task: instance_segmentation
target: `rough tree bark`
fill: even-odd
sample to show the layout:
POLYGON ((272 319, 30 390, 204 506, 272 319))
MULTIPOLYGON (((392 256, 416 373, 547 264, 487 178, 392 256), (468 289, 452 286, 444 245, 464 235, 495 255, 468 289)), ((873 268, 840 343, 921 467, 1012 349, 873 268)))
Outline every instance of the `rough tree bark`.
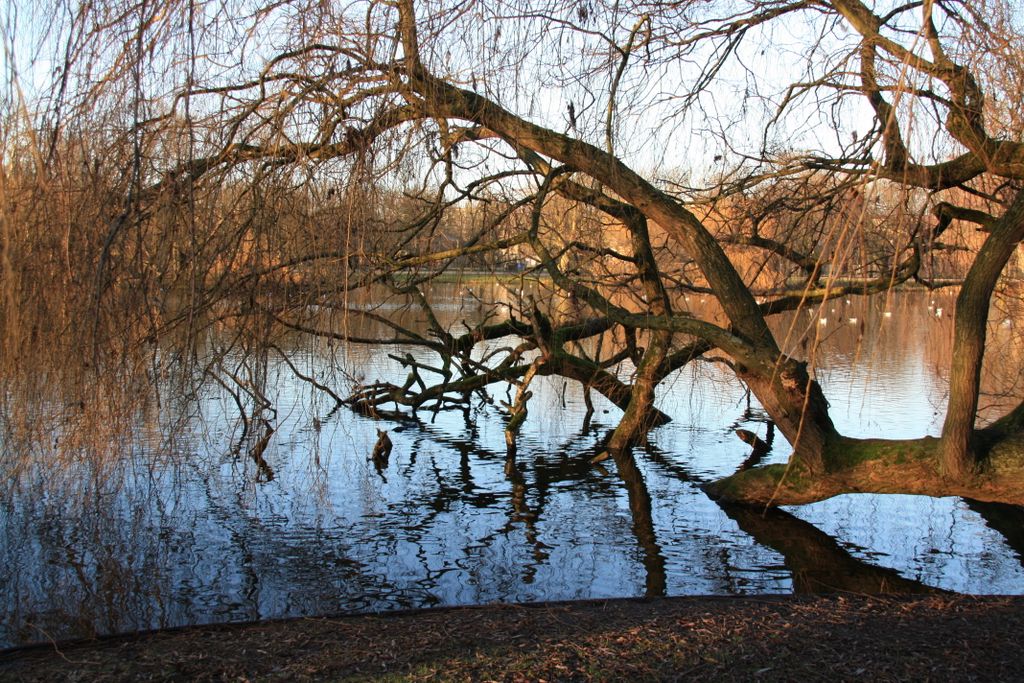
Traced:
POLYGON ((976 257, 961 288, 956 303, 954 340, 950 373, 949 398, 939 451, 939 461, 943 474, 956 480, 970 475, 977 466, 976 452, 973 446, 982 368, 990 303, 998 278, 1024 236, 1024 192, 1018 192, 1014 200, 1003 216, 991 224, 989 235, 976 257))

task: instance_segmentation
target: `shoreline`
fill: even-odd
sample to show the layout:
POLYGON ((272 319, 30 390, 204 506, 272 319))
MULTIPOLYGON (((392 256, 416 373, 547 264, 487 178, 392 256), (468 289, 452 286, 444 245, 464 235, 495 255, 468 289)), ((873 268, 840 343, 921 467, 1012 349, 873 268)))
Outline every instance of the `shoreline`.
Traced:
POLYGON ((693 676, 720 678, 807 679, 858 677, 869 674, 885 679, 920 677, 960 680, 1008 678, 1024 668, 1024 654, 1017 637, 1024 627, 1024 596, 875 596, 836 594, 830 595, 696 596, 442 607, 359 615, 304 617, 254 622, 190 626, 58 643, 41 643, 0 651, 0 680, 464 680, 601 680, 605 679, 664 680, 693 676))

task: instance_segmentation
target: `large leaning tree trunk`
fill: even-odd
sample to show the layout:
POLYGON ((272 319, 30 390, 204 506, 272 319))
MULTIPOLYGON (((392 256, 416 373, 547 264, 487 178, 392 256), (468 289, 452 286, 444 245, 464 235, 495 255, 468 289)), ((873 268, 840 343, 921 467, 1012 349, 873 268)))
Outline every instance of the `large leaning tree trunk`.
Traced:
POLYGON ((718 344, 743 368, 739 376, 746 381, 781 431, 794 447, 794 458, 811 472, 823 472, 822 447, 837 436, 817 384, 809 378, 803 366, 783 356, 754 297, 716 239, 690 211, 651 184, 615 156, 595 146, 529 122, 475 92, 458 87, 433 76, 420 61, 415 10, 412 0, 399 0, 399 29, 404 51, 409 105, 422 108, 424 116, 467 121, 488 129, 515 148, 523 147, 562 163, 597 180, 666 231, 696 263, 729 319, 733 329, 724 337, 734 343, 718 344))

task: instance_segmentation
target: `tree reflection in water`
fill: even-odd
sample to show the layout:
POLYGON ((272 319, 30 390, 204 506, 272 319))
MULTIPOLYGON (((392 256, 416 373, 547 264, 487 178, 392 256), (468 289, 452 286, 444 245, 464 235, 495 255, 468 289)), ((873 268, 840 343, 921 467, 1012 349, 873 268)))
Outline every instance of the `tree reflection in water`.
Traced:
POLYGON ((643 554, 643 564, 646 572, 645 589, 645 597, 658 597, 666 595, 666 561, 657 540, 652 514, 652 501, 642 474, 631 452, 617 452, 612 454, 620 478, 627 492, 630 512, 632 519, 632 531, 643 554))
POLYGON ((996 531, 1002 536, 1024 567, 1024 507, 999 503, 993 503, 967 499, 965 501, 968 507, 979 514, 984 519, 987 526, 996 531))
POLYGON ((764 510, 724 504, 721 509, 759 543, 775 550, 783 556, 786 568, 792 573, 794 593, 822 593, 845 592, 871 595, 876 594, 911 594, 943 592, 937 589, 904 577, 894 570, 874 565, 854 557, 832 538, 811 524, 777 508, 764 510))
MULTIPOLYGON (((377 421, 310 402, 308 387, 269 364, 265 392, 277 391, 279 420, 259 462, 234 449, 238 436, 230 424, 231 398, 217 393, 164 403, 161 432, 155 443, 126 443, 114 461, 79 457, 68 470, 48 469, 41 454, 5 488, 0 524, 0 643, 7 644, 146 628, 322 613, 362 612, 458 603, 553 600, 596 597, 823 591, 910 592, 944 589, 1012 592, 1024 585, 1024 513, 1016 507, 933 499, 901 502, 921 536, 907 542, 876 512, 866 541, 843 534, 882 498, 862 496, 812 514, 815 525, 784 512, 721 508, 701 493, 700 482, 728 474, 753 456, 766 461, 785 456, 785 440, 773 439, 756 406, 746 406, 742 389, 723 383, 712 372, 682 374, 661 402, 676 419, 652 434, 652 444, 597 467, 589 463, 615 419, 614 408, 594 396, 592 414, 579 388, 540 380, 514 458, 508 458, 501 412, 484 403, 464 412, 404 414, 377 421), (369 458, 379 428, 388 431, 395 448, 378 473, 369 458), (735 437, 737 429, 755 430, 776 452, 758 452, 735 437), (909 547, 903 557, 888 548, 909 547)), ((928 373, 928 345, 917 347, 896 336, 882 355, 891 384, 865 372, 863 394, 850 401, 851 419, 880 420, 890 399, 906 404, 908 386, 923 397, 919 405, 901 408, 901 420, 915 425, 933 413, 922 388, 942 386, 928 373)), ((386 350, 345 349, 368 373, 383 372, 386 350)), ((847 357, 837 353, 830 371, 850 372, 847 357)))

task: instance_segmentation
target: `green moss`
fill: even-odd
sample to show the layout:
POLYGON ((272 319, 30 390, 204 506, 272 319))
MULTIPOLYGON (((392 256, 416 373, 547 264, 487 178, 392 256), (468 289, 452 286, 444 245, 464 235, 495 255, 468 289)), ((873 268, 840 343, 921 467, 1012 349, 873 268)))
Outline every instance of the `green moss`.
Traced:
POLYGON ((939 439, 931 437, 912 440, 854 439, 840 438, 830 444, 824 459, 826 472, 813 474, 800 465, 775 465, 743 471, 704 487, 708 494, 723 501, 749 505, 798 505, 821 500, 844 493, 907 493, 936 496, 954 495, 1017 504, 1024 500, 1024 433, 993 443, 985 469, 977 475, 954 481, 944 478, 938 470, 937 461, 939 439))
POLYGON ((925 437, 921 439, 907 440, 859 439, 841 438, 829 446, 824 455, 825 466, 829 472, 835 472, 867 464, 871 462, 882 462, 890 464, 902 464, 934 458, 938 439, 931 437, 925 437))
POLYGON ((758 503, 770 500, 780 488, 778 483, 783 482, 783 488, 789 493, 800 494, 810 490, 812 481, 802 464, 791 465, 776 464, 745 470, 707 485, 704 489, 710 496, 727 501, 743 503, 758 503))
POLYGON ((1002 476, 1019 475, 1024 472, 1024 435, 1014 434, 1013 436, 1003 439, 989 446, 986 469, 993 475, 1002 476))
MULTIPOLYGON (((824 456, 826 472, 820 475, 813 474, 801 463, 753 468, 723 479, 707 487, 708 494, 726 501, 748 504, 797 504, 827 498, 847 490, 860 490, 858 485, 846 480, 850 474, 857 480, 868 481, 871 488, 876 487, 878 482, 872 482, 871 470, 876 466, 880 469, 901 467, 918 471, 920 467, 911 467, 917 463, 934 458, 938 440, 930 437, 916 440, 855 439, 839 438, 830 444, 824 456)), ((893 480, 892 485, 898 489, 901 482, 893 480)))

